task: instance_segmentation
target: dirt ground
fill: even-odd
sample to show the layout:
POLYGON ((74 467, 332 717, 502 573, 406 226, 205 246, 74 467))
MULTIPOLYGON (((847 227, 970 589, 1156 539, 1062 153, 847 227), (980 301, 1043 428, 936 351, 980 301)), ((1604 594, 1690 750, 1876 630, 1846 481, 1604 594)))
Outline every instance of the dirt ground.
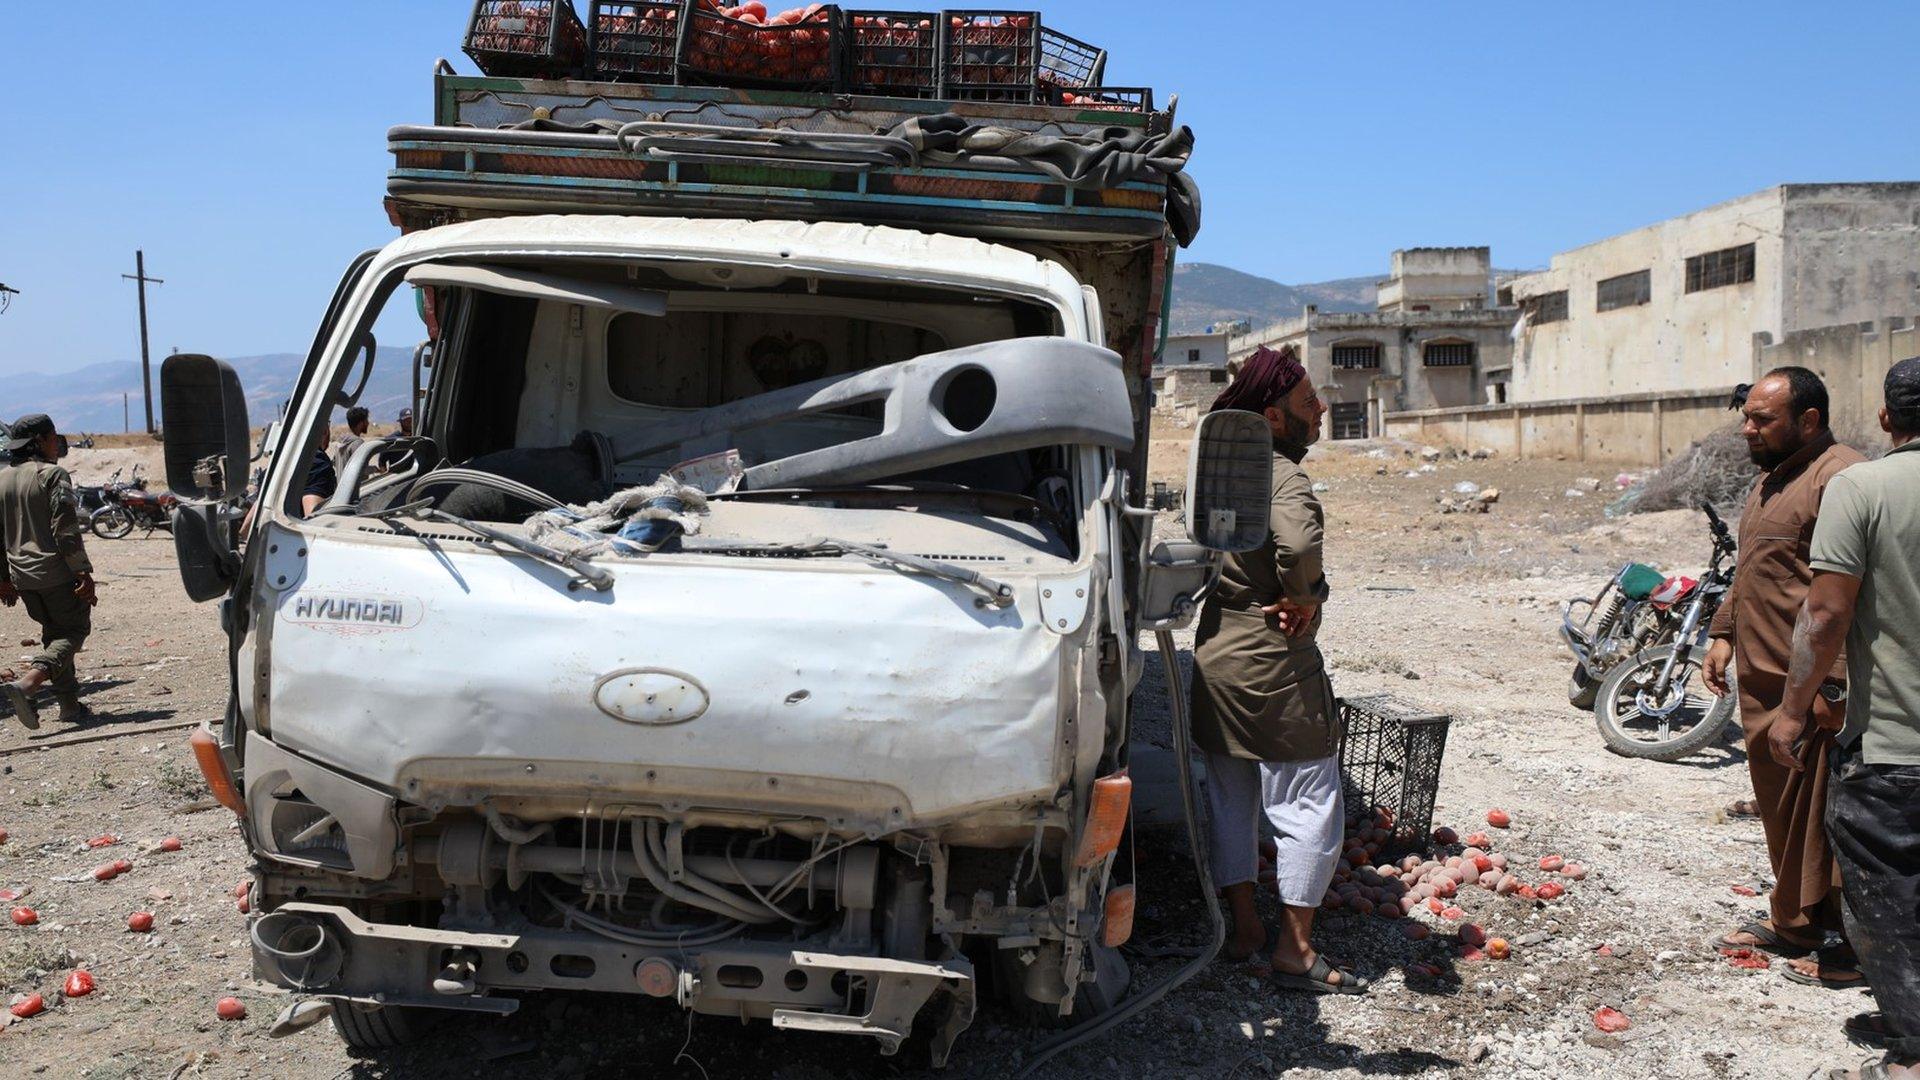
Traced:
MULTIPOLYGON (((1475 832, 1492 806, 1513 815, 1494 843, 1530 881, 1540 857, 1557 853, 1593 868, 1551 904, 1465 889, 1463 921, 1418 914, 1434 936, 1410 942, 1398 923, 1343 913, 1321 920, 1321 946, 1375 982, 1365 998, 1305 998, 1270 991, 1246 968, 1219 963, 1109 1036, 1052 1060, 1041 1077, 1442 1076, 1801 1077, 1867 1057, 1842 1039, 1840 1020, 1870 1006, 1864 994, 1799 987, 1772 971, 1737 968, 1706 946, 1709 937, 1760 911, 1771 880, 1758 823, 1725 819, 1720 808, 1749 792, 1741 749, 1730 739, 1680 765, 1631 761, 1604 752, 1591 718, 1564 701, 1571 658, 1554 634, 1561 599, 1593 591, 1629 556, 1671 569, 1699 570, 1709 550, 1704 522, 1688 511, 1609 521, 1613 476, 1571 463, 1444 459, 1424 473, 1414 447, 1350 444, 1316 450, 1307 469, 1327 486, 1331 599, 1322 636, 1342 695, 1387 692, 1453 717, 1435 823, 1475 832), (1465 920, 1514 943, 1509 960, 1459 960, 1453 934, 1465 920), (1501 489, 1490 514, 1443 514, 1437 501, 1463 480, 1501 489), (1624 1012, 1632 1027, 1606 1035, 1592 1021, 1602 1005, 1624 1012), (1442 979, 1408 977, 1411 962, 1438 963, 1442 979)), ((0 998, 38 991, 49 1010, 0 1030, 6 1076, 110 1077, 829 1076, 919 1076, 925 1063, 913 1044, 889 1060, 866 1044, 685 1015, 643 999, 542 998, 505 1021, 453 1021, 424 1043, 375 1057, 349 1054, 325 1025, 276 1042, 265 1030, 288 999, 251 980, 245 919, 231 894, 246 865, 231 814, 209 805, 178 723, 217 717, 225 699, 225 665, 214 605, 189 605, 175 577, 167 537, 92 543, 102 589, 94 633, 80 661, 99 718, 80 730, 49 719, 36 734, 0 718, 0 889, 27 890, 38 925, 0 924, 0 998), (56 991, 76 965, 99 981, 92 995, 63 1001, 56 991), (220 1023, 213 1006, 230 993, 249 1007, 245 1021, 220 1023), (115 857, 132 861, 132 872, 98 883, 89 871, 115 857), (153 933, 127 932, 134 910, 153 912, 153 933), (33 750, 87 732, 125 737, 33 750), (111 832, 119 842, 95 851, 84 841, 111 832), (179 852, 157 850, 166 836, 181 838, 179 852)), ((1179 832, 1151 832, 1138 851, 1143 892, 1133 957, 1136 986, 1166 977, 1208 926, 1179 832)), ((987 1005, 945 1076, 1010 1077, 1044 1034, 987 1005)), ((1164 742, 1164 680, 1153 661, 1140 695, 1140 739, 1164 742)), ((31 625, 17 607, 0 613, 10 664, 30 653, 31 625)), ((1178 474, 1182 440, 1155 445, 1155 477, 1178 474)), ((104 456, 151 449, 77 452, 75 473, 112 471, 104 456)))

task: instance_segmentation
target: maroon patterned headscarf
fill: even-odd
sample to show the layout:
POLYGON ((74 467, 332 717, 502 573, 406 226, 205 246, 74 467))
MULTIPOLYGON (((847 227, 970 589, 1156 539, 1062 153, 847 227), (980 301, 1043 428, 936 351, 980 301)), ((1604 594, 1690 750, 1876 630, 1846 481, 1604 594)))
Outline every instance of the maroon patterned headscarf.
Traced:
POLYGON ((1235 409, 1259 413, 1277 404, 1307 375, 1293 345, 1276 351, 1261 345, 1243 364, 1237 376, 1210 406, 1209 412, 1225 409, 1235 409))

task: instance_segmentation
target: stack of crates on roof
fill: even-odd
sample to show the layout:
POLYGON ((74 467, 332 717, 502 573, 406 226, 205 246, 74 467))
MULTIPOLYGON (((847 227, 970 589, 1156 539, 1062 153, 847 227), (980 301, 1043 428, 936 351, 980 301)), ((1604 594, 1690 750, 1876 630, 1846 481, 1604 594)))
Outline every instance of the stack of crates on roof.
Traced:
POLYGON ((850 10, 819 2, 772 13, 762 0, 727 5, 718 0, 589 0, 584 22, 570 0, 475 0, 465 41, 465 51, 488 76, 720 87, 1139 112, 1153 111, 1152 93, 1147 88, 1103 86, 1107 52, 1047 26, 1037 11, 981 10, 908 11, 850 10))

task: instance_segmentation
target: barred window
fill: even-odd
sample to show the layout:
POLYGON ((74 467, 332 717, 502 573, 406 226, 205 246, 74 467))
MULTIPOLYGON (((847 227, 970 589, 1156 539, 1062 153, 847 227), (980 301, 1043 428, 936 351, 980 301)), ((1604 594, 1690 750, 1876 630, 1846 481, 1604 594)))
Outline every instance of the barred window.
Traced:
POLYGON ((1539 325, 1569 319, 1569 305, 1567 290, 1552 291, 1523 299, 1521 305, 1528 318, 1529 325, 1539 325))
POLYGON ((1338 440, 1367 438, 1368 434, 1367 404, 1363 402, 1333 403, 1331 407, 1331 420, 1332 438, 1338 440))
POLYGON ((1650 303, 1650 269, 1634 272, 1598 281, 1596 308, 1600 313, 1622 308, 1650 303))
POLYGON ((1474 361, 1474 345, 1469 342, 1429 342, 1423 346, 1423 365, 1429 367, 1471 366, 1474 361))
POLYGON ((1381 346, 1375 342, 1336 344, 1331 347, 1331 366, 1335 368, 1356 369, 1378 369, 1381 365, 1381 346))
POLYGON ((1755 244, 1748 244, 1724 249, 1686 258, 1685 264, 1685 292, 1690 293, 1753 281, 1755 276, 1755 244))

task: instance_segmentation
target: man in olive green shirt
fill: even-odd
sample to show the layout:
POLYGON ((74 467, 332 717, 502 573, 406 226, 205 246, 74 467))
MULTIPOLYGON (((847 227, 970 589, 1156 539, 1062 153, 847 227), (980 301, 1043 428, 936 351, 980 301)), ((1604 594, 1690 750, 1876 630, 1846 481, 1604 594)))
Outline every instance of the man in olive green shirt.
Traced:
POLYGON ((1876 1024, 1888 1050, 1885 1060, 1860 1075, 1920 1079, 1920 356, 1895 364, 1886 377, 1882 427, 1892 436, 1893 448, 1883 459, 1854 466, 1829 481, 1809 550, 1814 576, 1796 626, 1785 694, 1769 738, 1769 753, 1787 768, 1804 769, 1804 734, 1814 693, 1844 642, 1849 666, 1846 723, 1828 754, 1831 769, 1825 825, 1840 868, 1848 933, 1881 1014, 1876 1024))
POLYGON ((0 602, 10 607, 19 601, 42 629, 43 650, 33 658, 25 675, 0 684, 17 720, 30 729, 40 726, 33 696, 42 686, 50 686, 60 706, 60 720, 73 722, 85 719, 90 713, 80 699, 73 659, 91 630, 90 607, 97 601, 71 477, 55 462, 65 449, 50 417, 32 413, 15 423, 5 444, 13 465, 0 473, 0 602))

